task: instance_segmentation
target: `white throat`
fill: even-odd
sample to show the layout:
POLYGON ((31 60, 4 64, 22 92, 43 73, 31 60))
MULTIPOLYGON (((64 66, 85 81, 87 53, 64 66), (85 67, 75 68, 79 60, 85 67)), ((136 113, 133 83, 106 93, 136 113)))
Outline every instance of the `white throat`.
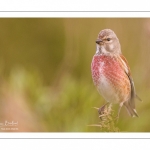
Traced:
POLYGON ((97 43, 96 45, 96 54, 106 54, 106 55, 110 53, 104 48, 106 47, 103 46, 99 46, 97 43))

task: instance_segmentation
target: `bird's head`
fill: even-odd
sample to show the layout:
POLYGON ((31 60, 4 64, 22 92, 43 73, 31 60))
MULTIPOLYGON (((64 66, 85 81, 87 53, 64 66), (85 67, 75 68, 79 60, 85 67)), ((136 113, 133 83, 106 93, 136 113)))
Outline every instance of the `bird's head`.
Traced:
POLYGON ((107 55, 111 54, 109 55, 113 54, 111 55, 116 54, 121 54, 121 49, 119 41, 115 33, 110 29, 105 29, 101 31, 100 32, 98 35, 98 37, 96 41, 96 54, 102 54, 107 55))

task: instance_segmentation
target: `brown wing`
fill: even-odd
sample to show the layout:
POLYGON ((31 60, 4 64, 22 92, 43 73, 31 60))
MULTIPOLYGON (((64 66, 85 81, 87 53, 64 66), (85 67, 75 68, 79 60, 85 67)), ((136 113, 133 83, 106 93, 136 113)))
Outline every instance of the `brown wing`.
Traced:
POLYGON ((136 93, 135 90, 133 79, 132 80, 130 69, 128 63, 126 59, 123 55, 120 55, 121 58, 124 62, 127 67, 127 70, 129 71, 125 71, 130 81, 132 87, 131 88, 131 94, 132 98, 133 96, 137 98, 138 100, 142 101, 136 93))
POLYGON ((126 59, 123 55, 120 55, 120 60, 122 63, 122 68, 124 68, 124 70, 129 79, 131 87, 131 97, 129 101, 130 104, 133 109, 135 109, 135 103, 134 98, 135 100, 136 94, 133 80, 131 76, 130 69, 128 65, 128 63, 126 59))
POLYGON ((123 55, 120 55, 121 61, 122 59, 122 63, 124 67, 124 68, 127 68, 127 72, 126 69, 125 69, 125 73, 126 71, 130 77, 131 74, 130 69, 128 63, 126 59, 123 55), (124 62, 124 63, 123 64, 123 62, 124 62))

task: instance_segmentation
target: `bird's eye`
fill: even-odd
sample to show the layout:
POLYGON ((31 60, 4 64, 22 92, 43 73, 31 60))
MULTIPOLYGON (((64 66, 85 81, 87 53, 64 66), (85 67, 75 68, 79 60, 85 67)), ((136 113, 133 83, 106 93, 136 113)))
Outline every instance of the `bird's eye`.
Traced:
POLYGON ((110 41, 112 39, 108 38, 107 37, 107 41, 110 41))

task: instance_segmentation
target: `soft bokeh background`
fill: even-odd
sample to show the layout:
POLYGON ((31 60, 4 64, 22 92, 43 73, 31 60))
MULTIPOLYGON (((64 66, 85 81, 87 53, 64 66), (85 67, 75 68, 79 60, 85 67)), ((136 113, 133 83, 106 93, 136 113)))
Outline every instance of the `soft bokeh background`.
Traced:
MULTIPOLYGON (((141 19, 139 18, 122 19, 118 18, 42 18, 31 19, 21 18, 6 18, 8 19, 1 18, 0 21, 0 82, 0 123, 9 122, 18 122, 18 131, 25 132, 33 132, 31 131, 41 132, 100 132, 99 127, 92 127, 87 125, 99 123, 98 112, 91 107, 99 107, 105 103, 104 99, 99 95, 92 82, 90 66, 93 55, 94 55, 96 46, 95 41, 100 30, 107 28, 114 30, 120 41, 123 54, 127 59, 130 66, 136 89, 143 102, 136 100, 136 107, 140 118, 131 118, 126 111, 124 107, 122 108, 119 121, 117 125, 121 132, 150 132, 150 67, 150 19, 146 18, 141 19)), ((14 130, 3 130, 1 125, 0 127, 0 132, 11 132, 14 130)), ((118 108, 114 105, 114 111, 116 112, 118 108)))

